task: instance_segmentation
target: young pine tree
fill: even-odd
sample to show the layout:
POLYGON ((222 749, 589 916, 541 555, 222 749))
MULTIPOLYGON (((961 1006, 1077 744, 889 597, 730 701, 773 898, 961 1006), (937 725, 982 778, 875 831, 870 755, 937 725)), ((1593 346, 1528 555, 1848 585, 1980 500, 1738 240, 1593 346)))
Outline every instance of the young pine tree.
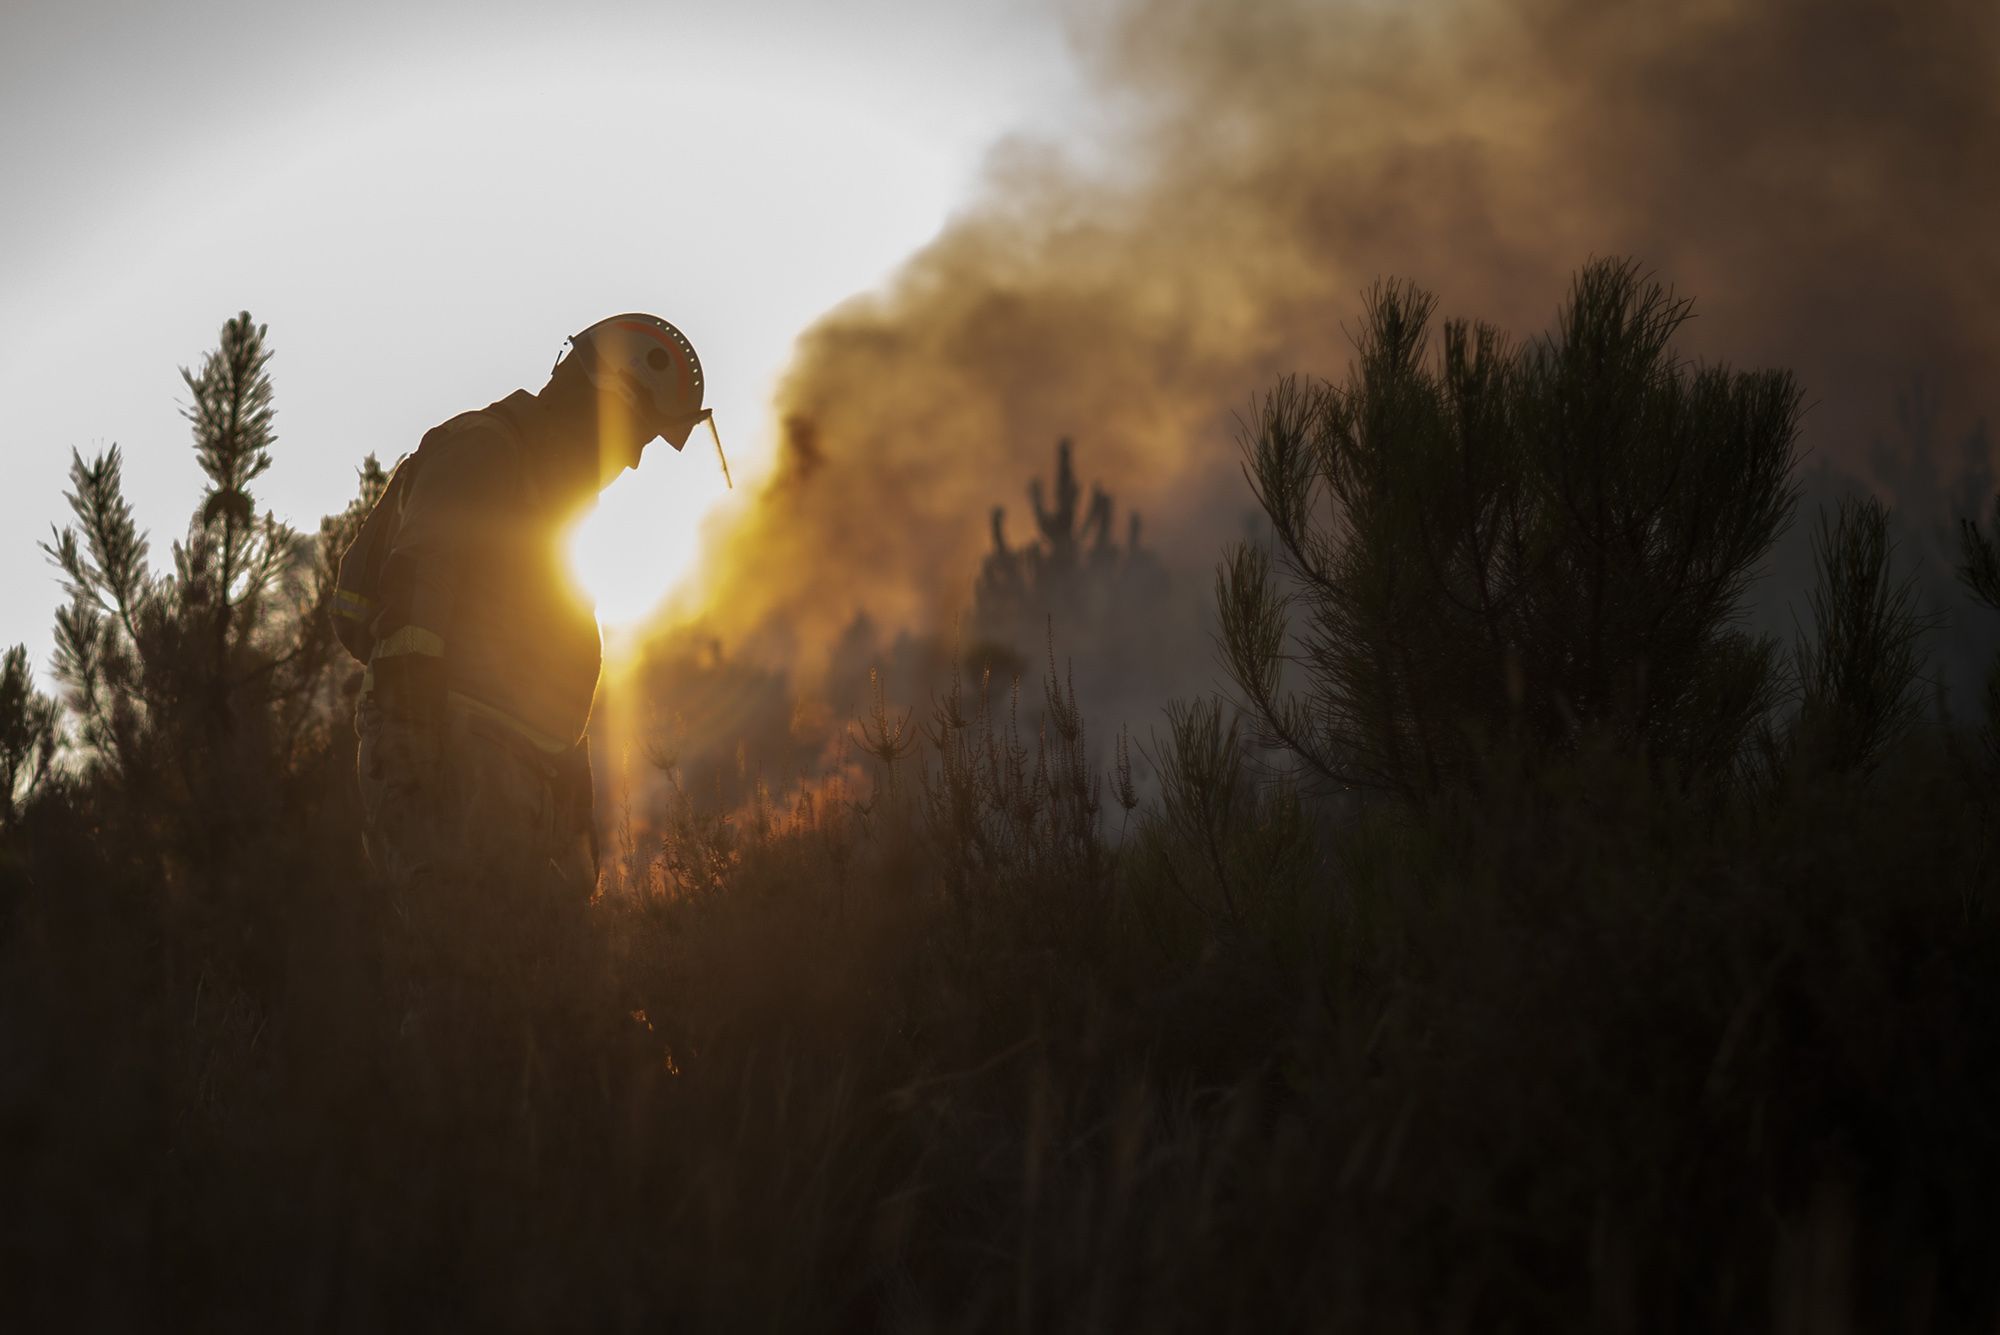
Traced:
POLYGON ((281 607, 268 602, 280 589, 295 595, 310 552, 298 535, 270 514, 257 517, 250 486, 270 468, 275 440, 267 331, 245 312, 224 324, 219 346, 208 354, 198 372, 181 369, 192 398, 183 413, 193 428, 195 456, 207 482, 186 540, 174 549, 175 586, 183 628, 207 644, 206 663, 194 654, 204 724, 224 734, 237 726, 238 694, 253 675, 270 673, 269 662, 284 652, 278 638, 290 629, 281 607))
POLYGON ((1503 739, 1530 756, 1561 754, 1593 735, 1633 748, 1687 778, 1729 774, 1776 693, 1776 647, 1733 628, 1759 560, 1790 519, 1801 394, 1789 374, 1688 366, 1671 349, 1691 304, 1642 277, 1634 263, 1603 261, 1579 273, 1553 333, 1513 348, 1490 326, 1447 321, 1439 354, 1430 343, 1434 298, 1409 284, 1386 283, 1371 291, 1356 363, 1342 383, 1280 382, 1245 437, 1246 470, 1275 533, 1276 555, 1244 544, 1226 559, 1217 578, 1227 665, 1267 742, 1289 749, 1322 779, 1421 800, 1477 777, 1482 749, 1503 739))
POLYGON ((1921 641, 1927 625, 1918 608, 1914 579, 1894 576, 1889 510, 1876 498, 1843 501, 1833 516, 1821 513, 1812 537, 1817 581, 1808 598, 1813 630, 1794 647, 1794 663, 1801 702, 1792 733, 1795 762, 1820 770, 1865 774, 1920 715, 1921 699, 1917 688, 1924 664, 1921 641))
POLYGON ((975 641, 1011 651, 1023 663, 1044 638, 1052 616, 1068 635, 1096 639, 1109 619, 1120 617, 1127 603, 1163 594, 1164 574, 1154 556, 1140 544, 1141 522, 1137 513, 1128 513, 1123 545, 1114 534, 1115 502, 1102 485, 1092 484, 1087 504, 1075 470, 1072 442, 1058 441, 1052 497, 1036 477, 1027 488, 1038 537, 1024 546, 1012 546, 1006 536, 1006 507, 994 507, 989 522, 991 545, 975 585, 971 624, 975 641))
MULTIPOLYGON (((173 546, 171 571, 156 574, 123 488, 121 453, 116 446, 89 462, 73 454, 68 500, 76 521, 44 544, 70 600, 57 614, 55 673, 75 722, 85 769, 103 779, 99 793, 125 793, 167 820, 185 847, 209 859, 241 829, 265 821, 303 747, 332 735, 330 684, 342 659, 325 616, 334 563, 358 509, 328 520, 317 543, 256 508, 252 486, 271 466, 275 439, 267 330, 244 313, 224 323, 218 345, 196 369, 183 369, 195 459, 206 481, 185 538, 173 546)), ((372 460, 363 478, 364 501, 382 479, 372 460)))
POLYGON ((1089 713, 1116 716, 1142 695, 1150 710, 1155 691, 1177 682, 1173 664, 1185 648, 1203 642, 1192 599, 1175 600, 1167 567, 1142 542, 1141 516, 1127 509, 1121 539, 1114 497, 1101 485, 1091 483, 1087 496, 1079 480, 1070 440, 1058 441, 1052 488, 1033 478, 1027 489, 1037 536, 1025 545, 1011 545, 1007 539, 1005 507, 994 507, 990 519, 991 546, 974 586, 963 661, 972 673, 995 669, 1002 679, 1027 672, 1050 636, 1076 654, 1076 684, 1089 713))
MULTIPOLYGON (((1974 520, 1961 520, 1958 577, 1975 599, 1989 609, 2000 612, 2000 496, 1995 497, 1990 535, 1974 520)), ((2000 659, 1991 666, 1985 685, 1985 718, 1982 734, 1989 764, 2000 774, 2000 659)))
POLYGON ((161 686, 149 676, 143 648, 160 594, 149 571, 147 539, 137 528, 122 488, 122 451, 115 445, 88 464, 73 450, 67 499, 77 523, 59 531, 42 547, 60 573, 62 586, 70 601, 56 612, 54 676, 65 689, 65 702, 76 719, 84 753, 94 761, 130 774, 143 768, 142 753, 153 711, 161 702, 161 686))
POLYGON ((59 745, 58 704, 35 689, 25 647, 18 644, 7 651, 0 665, 0 833, 13 830, 23 807, 50 776, 59 745))

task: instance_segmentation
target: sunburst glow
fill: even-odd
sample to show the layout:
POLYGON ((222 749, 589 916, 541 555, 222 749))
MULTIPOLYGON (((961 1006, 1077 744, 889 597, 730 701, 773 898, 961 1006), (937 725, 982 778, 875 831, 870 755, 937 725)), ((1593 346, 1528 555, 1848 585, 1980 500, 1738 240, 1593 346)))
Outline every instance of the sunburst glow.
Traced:
POLYGON ((641 469, 623 476, 606 490, 597 508, 580 523, 568 550, 574 575, 597 603, 599 621, 609 629, 628 628, 645 621, 696 575, 700 552, 700 528, 705 515, 727 492, 713 453, 696 450, 704 436, 679 455, 660 442, 647 449, 641 469))

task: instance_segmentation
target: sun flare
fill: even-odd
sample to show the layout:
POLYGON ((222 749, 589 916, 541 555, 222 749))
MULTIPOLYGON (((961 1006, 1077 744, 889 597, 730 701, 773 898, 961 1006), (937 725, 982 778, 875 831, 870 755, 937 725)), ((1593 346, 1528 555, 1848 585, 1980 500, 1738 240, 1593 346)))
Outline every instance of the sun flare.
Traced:
POLYGON ((663 445, 654 446, 640 470, 626 474, 606 490, 597 507, 578 526, 569 543, 569 560, 574 576, 595 601, 600 623, 608 629, 633 628, 659 611, 672 595, 689 587, 699 572, 702 519, 727 491, 718 468, 691 450, 677 456, 663 445))

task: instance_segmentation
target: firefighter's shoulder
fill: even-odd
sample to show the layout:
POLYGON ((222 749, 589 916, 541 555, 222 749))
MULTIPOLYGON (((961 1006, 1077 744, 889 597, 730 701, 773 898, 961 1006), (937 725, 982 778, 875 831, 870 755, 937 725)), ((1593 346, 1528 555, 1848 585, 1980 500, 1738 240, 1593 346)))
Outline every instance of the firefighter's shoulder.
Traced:
POLYGON ((461 413, 426 432, 414 457, 419 466, 414 479, 416 493, 436 496, 440 491, 466 496, 507 491, 521 465, 517 433, 490 408, 461 413))
POLYGON ((506 449, 513 443, 516 433, 493 406, 460 413, 428 431, 420 443, 420 450, 432 454, 461 454, 481 448, 506 449))
POLYGON ((522 440, 520 428, 507 412, 508 400, 482 408, 461 413, 431 429, 420 441, 419 453, 429 459, 445 459, 490 467, 516 462, 522 440))

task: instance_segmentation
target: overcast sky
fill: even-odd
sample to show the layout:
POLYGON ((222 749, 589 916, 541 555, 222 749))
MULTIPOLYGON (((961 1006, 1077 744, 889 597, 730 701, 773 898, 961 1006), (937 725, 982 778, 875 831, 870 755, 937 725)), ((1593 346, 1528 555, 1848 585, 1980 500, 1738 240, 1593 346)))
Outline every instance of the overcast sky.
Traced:
MULTIPOLYGON (((354 466, 369 451, 394 459, 441 419, 542 381, 566 333, 621 309, 653 310, 680 325, 698 346, 739 480, 771 446, 766 403, 794 336, 828 307, 877 283, 971 194, 988 147, 1019 128, 1057 136, 1081 103, 1059 25, 1039 0, 650 3, 347 4, 305 7, 214 0, 177 4, 12 1, 0 19, 0 379, 8 475, 0 494, 0 642, 24 641, 44 669, 58 588, 35 543, 59 520, 70 448, 124 447, 129 490, 162 560, 199 494, 178 372, 214 345, 222 322, 242 308, 270 326, 280 441, 258 501, 306 527, 352 496, 354 466)), ((626 554, 667 567, 692 546, 694 521, 722 490, 713 459, 692 448, 678 459, 661 449, 608 495, 587 554, 608 620, 639 614, 660 581, 643 573, 619 582, 602 568, 626 554)))

